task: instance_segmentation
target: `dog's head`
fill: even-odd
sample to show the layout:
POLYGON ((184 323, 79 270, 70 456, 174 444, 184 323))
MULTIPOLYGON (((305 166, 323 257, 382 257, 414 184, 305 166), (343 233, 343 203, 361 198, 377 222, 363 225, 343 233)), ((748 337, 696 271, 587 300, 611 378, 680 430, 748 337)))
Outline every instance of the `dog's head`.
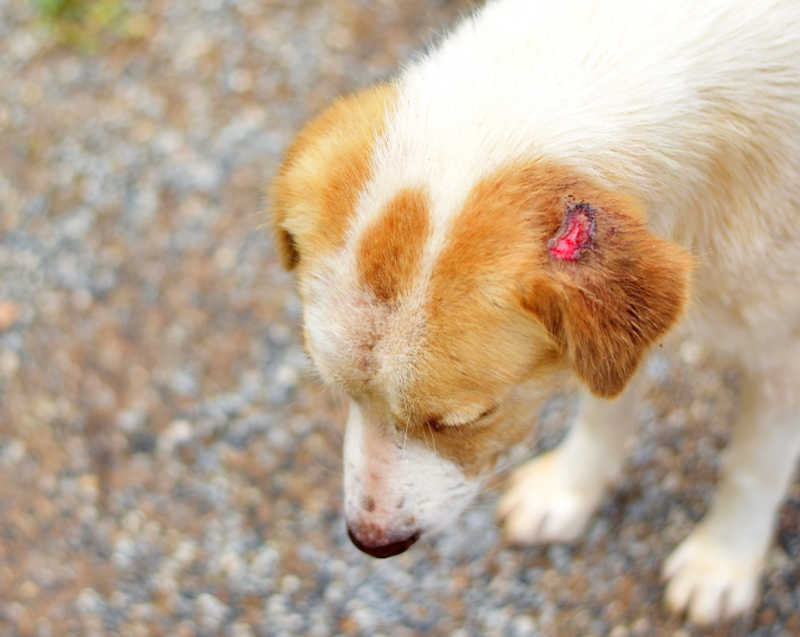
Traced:
POLYGON ((564 370, 572 370, 593 393, 611 398, 619 393, 635 370, 646 348, 669 329, 681 312, 686 300, 689 258, 681 249, 649 233, 638 202, 620 193, 596 186, 569 168, 540 159, 510 162, 449 197, 448 211, 435 196, 437 174, 429 174, 427 183, 410 183, 377 197, 371 186, 376 148, 386 143, 382 134, 395 96, 392 87, 381 86, 340 101, 306 127, 289 152, 273 189, 273 219, 279 252, 286 268, 296 268, 304 310, 305 345, 323 380, 347 393, 351 404, 345 439, 344 460, 346 517, 351 537, 362 550, 379 557, 400 553, 421 534, 446 527, 468 503, 500 454, 525 434, 525 428, 506 416, 516 390, 524 381, 546 390, 554 387, 564 370))

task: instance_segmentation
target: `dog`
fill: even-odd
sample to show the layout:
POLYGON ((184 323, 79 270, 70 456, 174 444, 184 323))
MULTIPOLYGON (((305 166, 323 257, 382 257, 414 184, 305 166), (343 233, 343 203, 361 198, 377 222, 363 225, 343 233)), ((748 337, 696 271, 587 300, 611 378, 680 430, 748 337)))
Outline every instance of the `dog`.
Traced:
POLYGON ((518 468, 498 508, 509 540, 526 543, 570 541, 579 535, 605 492, 619 475, 626 440, 632 435, 631 412, 645 385, 638 370, 649 349, 691 334, 693 338, 738 356, 743 372, 742 400, 715 501, 706 516, 665 562, 666 604, 701 624, 742 615, 754 606, 778 507, 792 476, 800 445, 800 34, 800 5, 790 0, 676 0, 666 3, 631 0, 494 0, 468 17, 393 79, 339 100, 300 131, 273 183, 271 214, 282 264, 297 271, 305 346, 322 380, 350 397, 344 451, 345 519, 356 547, 379 558, 401 553, 421 536, 448 528, 480 489, 499 457, 529 429, 508 413, 523 387, 545 395, 573 376, 584 390, 578 418, 562 445, 518 468))

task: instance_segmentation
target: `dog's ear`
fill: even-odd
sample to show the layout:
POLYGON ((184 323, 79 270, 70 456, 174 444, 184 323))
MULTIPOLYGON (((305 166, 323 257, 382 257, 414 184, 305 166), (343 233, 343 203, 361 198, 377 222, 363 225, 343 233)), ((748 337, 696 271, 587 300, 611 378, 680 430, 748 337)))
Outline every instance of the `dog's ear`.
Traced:
POLYGON ((550 199, 541 235, 540 274, 528 291, 526 303, 551 334, 558 348, 566 354, 573 369, 594 394, 610 398, 620 393, 636 369, 645 351, 672 326, 681 314, 687 301, 691 259, 684 249, 649 232, 639 205, 631 199, 592 188, 583 188, 577 182, 550 199))
POLYGON ((369 160, 376 140, 382 130, 387 112, 394 98, 394 88, 388 84, 382 84, 338 100, 300 132, 288 151, 271 189, 271 221, 281 262, 285 268, 292 269, 309 255, 318 255, 341 243, 349 218, 353 214, 358 193, 369 176, 369 160))

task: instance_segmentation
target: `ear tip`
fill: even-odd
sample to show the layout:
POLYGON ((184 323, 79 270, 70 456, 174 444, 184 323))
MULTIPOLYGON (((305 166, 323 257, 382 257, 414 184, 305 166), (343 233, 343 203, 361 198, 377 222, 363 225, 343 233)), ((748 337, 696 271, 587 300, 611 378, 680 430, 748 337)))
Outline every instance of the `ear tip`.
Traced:
POLYGON ((575 372, 591 393, 601 398, 614 399, 622 393, 628 382, 636 373, 644 354, 644 349, 630 348, 626 351, 618 351, 615 357, 610 350, 603 355, 596 351, 594 357, 574 357, 573 360, 575 372))
POLYGON ((598 397, 610 400, 617 398, 622 392, 627 384, 628 379, 618 378, 613 382, 609 382, 609 378, 607 376, 604 380, 605 384, 586 383, 586 378, 584 381, 591 392, 593 394, 598 397))

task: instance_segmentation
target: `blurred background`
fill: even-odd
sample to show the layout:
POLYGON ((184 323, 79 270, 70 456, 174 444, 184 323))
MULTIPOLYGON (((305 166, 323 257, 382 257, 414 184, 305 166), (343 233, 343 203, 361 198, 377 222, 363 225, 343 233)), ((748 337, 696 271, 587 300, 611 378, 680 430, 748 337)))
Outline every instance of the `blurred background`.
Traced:
MULTIPOLYGON (((496 490, 489 490, 450 532, 389 561, 373 560, 350 546, 342 518, 340 454, 344 410, 314 382, 298 340, 300 308, 291 277, 278 267, 266 227, 265 187, 297 127, 336 96, 390 75, 398 65, 471 4, 454 0, 195 0, 0 0, 0 635, 191 635, 274 636, 695 635, 661 608, 660 562, 706 509, 736 403, 737 375, 691 342, 670 358, 659 354, 647 365, 655 387, 637 415, 643 429, 618 493, 609 495, 585 536, 573 545, 537 549, 505 546, 493 518, 496 490)), ((800 635, 800 491, 796 485, 781 518, 760 605, 752 619, 708 634, 800 635)), ((574 398, 566 393, 548 402, 532 449, 552 448, 574 412, 574 398)))

